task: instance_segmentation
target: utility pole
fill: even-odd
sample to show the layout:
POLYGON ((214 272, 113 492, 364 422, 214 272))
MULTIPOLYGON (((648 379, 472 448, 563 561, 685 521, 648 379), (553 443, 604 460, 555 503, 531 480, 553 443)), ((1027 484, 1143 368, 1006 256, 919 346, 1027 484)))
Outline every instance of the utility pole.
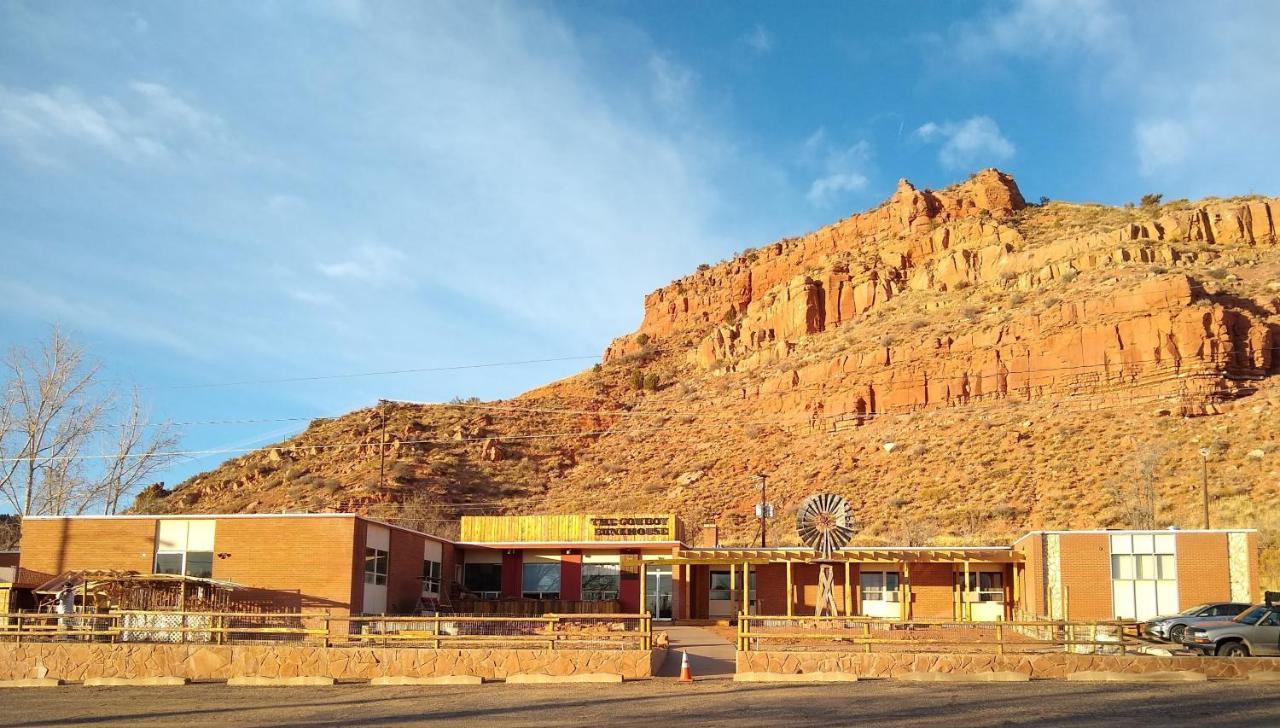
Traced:
POLYGON ((1210 452, 1210 448, 1206 447, 1202 447, 1199 451, 1202 459, 1202 488, 1203 510, 1203 528, 1207 530, 1210 528, 1209 495, 1207 478, 1208 470, 1207 465, 1210 452))
POLYGON ((760 501, 756 504, 756 514, 760 524, 760 531, 761 535, 760 544, 761 548, 767 548, 767 519, 774 515, 773 505, 769 503, 767 497, 767 476, 763 474, 757 474, 752 476, 753 480, 757 481, 759 489, 761 493, 760 501))

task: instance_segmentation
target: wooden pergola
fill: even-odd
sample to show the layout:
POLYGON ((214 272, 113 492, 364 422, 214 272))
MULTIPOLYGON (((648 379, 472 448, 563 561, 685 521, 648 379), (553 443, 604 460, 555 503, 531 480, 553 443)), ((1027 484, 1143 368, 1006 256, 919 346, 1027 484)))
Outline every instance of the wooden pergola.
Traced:
MULTIPOLYGON (((853 601, 851 574, 853 564, 896 565, 903 577, 899 582, 900 604, 911 604, 910 566, 919 563, 963 565, 964 583, 968 584, 971 565, 992 564, 1013 565, 1015 569, 1024 562, 1023 554, 1009 547, 990 546, 968 547, 884 547, 869 546, 842 548, 821 562, 842 564, 844 573, 842 611, 847 615, 852 613, 853 601)), ((646 567, 669 566, 673 569, 685 568, 685 583, 689 583, 689 568, 696 565, 723 566, 730 568, 730 589, 738 596, 740 605, 749 603, 750 573, 752 565, 785 564, 787 598, 787 616, 793 616, 792 592, 794 587, 793 568, 795 564, 817 563, 814 552, 804 547, 758 548, 718 548, 682 548, 667 556, 623 557, 622 566, 639 568, 641 606, 646 603, 646 567)), ((1020 602, 1019 580, 1012 577, 1013 602, 1020 602)), ((963 601, 958 601, 963 614, 963 601)))

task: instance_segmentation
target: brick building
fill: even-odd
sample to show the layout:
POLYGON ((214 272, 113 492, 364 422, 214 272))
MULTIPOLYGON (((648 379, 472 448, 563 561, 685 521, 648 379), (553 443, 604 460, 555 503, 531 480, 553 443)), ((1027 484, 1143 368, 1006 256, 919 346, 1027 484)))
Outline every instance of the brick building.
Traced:
MULTIPOLYGON (((538 610, 648 612, 658 619, 728 619, 744 610, 759 614, 812 614, 819 600, 819 567, 809 549, 721 547, 713 536, 701 535, 689 546, 674 515, 464 516, 458 543, 350 514, 188 516, 34 517, 24 520, 20 571, 24 580, 47 579, 76 569, 110 569, 205 576, 241 585, 254 599, 287 609, 329 609, 339 613, 410 613, 440 601, 458 610, 521 613, 538 610)), ((1024 618, 1141 619, 1213 600, 1257 601, 1259 593, 1256 531, 1246 530, 1098 531, 1034 531, 1007 545, 843 548, 830 557, 837 613, 896 619, 989 621, 1024 618)))
POLYGON ((238 599, 282 610, 330 610, 333 614, 368 613, 406 613, 416 611, 423 599, 438 599, 444 592, 443 575, 453 571, 454 545, 447 540, 351 514, 27 517, 22 524, 20 588, 33 588, 56 576, 78 570, 112 570, 175 574, 216 579, 243 586, 238 599))

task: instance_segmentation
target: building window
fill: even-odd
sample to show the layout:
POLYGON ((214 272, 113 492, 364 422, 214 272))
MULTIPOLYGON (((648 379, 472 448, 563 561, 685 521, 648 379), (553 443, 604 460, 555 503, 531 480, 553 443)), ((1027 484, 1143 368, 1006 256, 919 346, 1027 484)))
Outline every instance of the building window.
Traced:
POLYGON ((581 593, 583 601, 611 601, 619 599, 620 569, 619 564, 584 564, 582 568, 581 581, 581 593))
MULTIPOLYGON (((729 571, 710 571, 709 599, 715 601, 726 601, 736 598, 735 591, 740 590, 740 584, 737 590, 732 588, 734 579, 729 571)), ((756 597, 756 572, 752 570, 749 574, 749 601, 754 601, 756 597)))
POLYGON ((533 563, 523 564, 523 580, 522 597, 529 599, 560 599, 560 563, 555 563, 533 563))
POLYGON ((482 599, 498 599, 501 595, 501 565, 488 563, 466 563, 463 569, 463 583, 466 590, 482 599))
POLYGON ((964 584, 964 574, 961 572, 956 574, 956 583, 964 590, 974 594, 970 601, 987 602, 1004 602, 1004 585, 1003 572, 969 572, 967 590, 964 584))
POLYGON ((388 551, 367 547, 365 559, 365 585, 386 586, 388 570, 388 551))
POLYGON ((1171 614, 1178 611, 1175 543, 1173 534, 1115 534, 1110 536, 1113 604, 1114 617, 1118 619, 1145 619, 1162 614, 1171 614))
POLYGON ((439 594, 441 587, 441 562, 429 560, 424 560, 423 565, 423 592, 431 594, 439 594))
POLYGON ((899 572, 863 571, 859 576, 862 599, 866 601, 873 601, 896 602, 900 601, 899 582, 899 572))
POLYGON ((212 578, 215 521, 211 520, 162 520, 158 522, 156 548, 153 571, 157 574, 183 575, 207 579, 212 578))

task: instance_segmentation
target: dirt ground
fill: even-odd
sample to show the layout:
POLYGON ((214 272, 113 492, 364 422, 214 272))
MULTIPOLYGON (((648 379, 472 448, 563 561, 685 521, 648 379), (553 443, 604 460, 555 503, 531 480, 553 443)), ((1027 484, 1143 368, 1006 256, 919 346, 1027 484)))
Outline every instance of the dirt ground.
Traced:
POLYGON ((365 725, 409 726, 433 724, 524 726, 604 725, 742 725, 1013 726, 1113 726, 1117 725, 1204 726, 1247 726, 1280 725, 1280 685, 1240 682, 1157 685, 1084 684, 1049 681, 1016 684, 958 685, 873 681, 839 685, 748 685, 714 680, 689 685, 663 679, 611 685, 527 686, 492 684, 476 687, 373 687, 353 684, 324 688, 231 688, 217 683, 173 688, 86 688, 77 686, 0 691, 0 723, 15 726, 91 725, 96 726, 332 726, 365 725))

